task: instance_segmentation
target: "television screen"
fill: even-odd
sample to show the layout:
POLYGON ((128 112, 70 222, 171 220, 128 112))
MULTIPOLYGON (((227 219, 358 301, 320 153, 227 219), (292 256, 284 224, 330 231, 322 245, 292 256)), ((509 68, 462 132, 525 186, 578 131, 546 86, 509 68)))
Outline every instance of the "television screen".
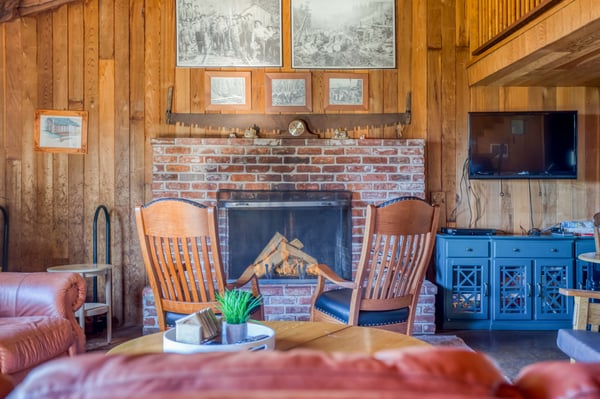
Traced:
POLYGON ((469 178, 474 179, 577 179, 577 111, 534 111, 530 112, 469 112, 469 178))

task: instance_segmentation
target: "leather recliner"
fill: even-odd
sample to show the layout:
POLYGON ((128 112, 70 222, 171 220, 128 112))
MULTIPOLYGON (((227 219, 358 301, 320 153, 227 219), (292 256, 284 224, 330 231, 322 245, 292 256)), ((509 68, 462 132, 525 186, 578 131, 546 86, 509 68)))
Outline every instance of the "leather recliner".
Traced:
POLYGON ((75 312, 85 303, 86 285, 84 278, 76 273, 52 273, 44 272, 24 273, 2 272, 0 276, 0 373, 10 377, 15 384, 21 381, 31 369, 49 360, 64 356, 85 352, 85 336, 75 317, 75 312))

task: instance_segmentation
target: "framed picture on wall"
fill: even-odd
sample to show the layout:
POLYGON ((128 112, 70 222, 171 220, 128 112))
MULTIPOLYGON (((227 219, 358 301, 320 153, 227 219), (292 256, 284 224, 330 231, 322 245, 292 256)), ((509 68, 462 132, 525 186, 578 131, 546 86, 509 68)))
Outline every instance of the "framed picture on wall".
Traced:
POLYGON ((42 110, 37 110, 35 114, 34 151, 51 152, 75 153, 84 154, 87 150, 87 125, 88 113, 85 111, 42 110))
POLYGON ((251 72, 205 71, 205 98, 206 110, 251 110, 251 72))
POLYGON ((302 73, 265 73, 265 80, 266 95, 265 104, 265 108, 267 112, 308 112, 312 111, 311 72, 304 72, 302 73))
POLYGON ((314 69, 318 68, 331 69, 379 69, 396 67, 395 10, 395 0, 291 0, 291 15, 292 67, 314 69))
POLYGON ((329 111, 333 110, 364 111, 368 110, 368 73, 324 73, 325 102, 324 105, 325 110, 329 111))
POLYGON ((249 0, 176 0, 176 29, 177 67, 278 67, 282 66, 281 21, 281 0, 263 0, 259 1, 249 0))

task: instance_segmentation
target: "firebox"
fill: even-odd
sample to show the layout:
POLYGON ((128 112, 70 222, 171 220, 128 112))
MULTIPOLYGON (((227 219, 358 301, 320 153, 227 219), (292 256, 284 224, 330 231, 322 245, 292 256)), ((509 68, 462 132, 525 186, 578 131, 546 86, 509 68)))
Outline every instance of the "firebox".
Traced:
POLYGON ((301 282, 316 278, 313 267, 320 262, 326 264, 342 277, 350 280, 352 272, 352 240, 351 191, 319 191, 221 190, 216 193, 220 217, 224 217, 225 232, 223 254, 229 267, 228 274, 230 279, 238 278, 247 267, 252 265, 261 279, 272 280, 285 280, 301 282))

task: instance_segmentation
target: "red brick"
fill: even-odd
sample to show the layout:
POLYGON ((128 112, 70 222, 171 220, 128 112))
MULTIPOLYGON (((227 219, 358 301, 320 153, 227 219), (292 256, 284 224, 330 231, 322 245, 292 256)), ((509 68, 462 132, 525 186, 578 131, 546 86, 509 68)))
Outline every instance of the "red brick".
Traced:
POLYGON ((231 181, 236 182, 252 182, 256 181, 256 175, 254 174, 238 174, 230 176, 231 181))

